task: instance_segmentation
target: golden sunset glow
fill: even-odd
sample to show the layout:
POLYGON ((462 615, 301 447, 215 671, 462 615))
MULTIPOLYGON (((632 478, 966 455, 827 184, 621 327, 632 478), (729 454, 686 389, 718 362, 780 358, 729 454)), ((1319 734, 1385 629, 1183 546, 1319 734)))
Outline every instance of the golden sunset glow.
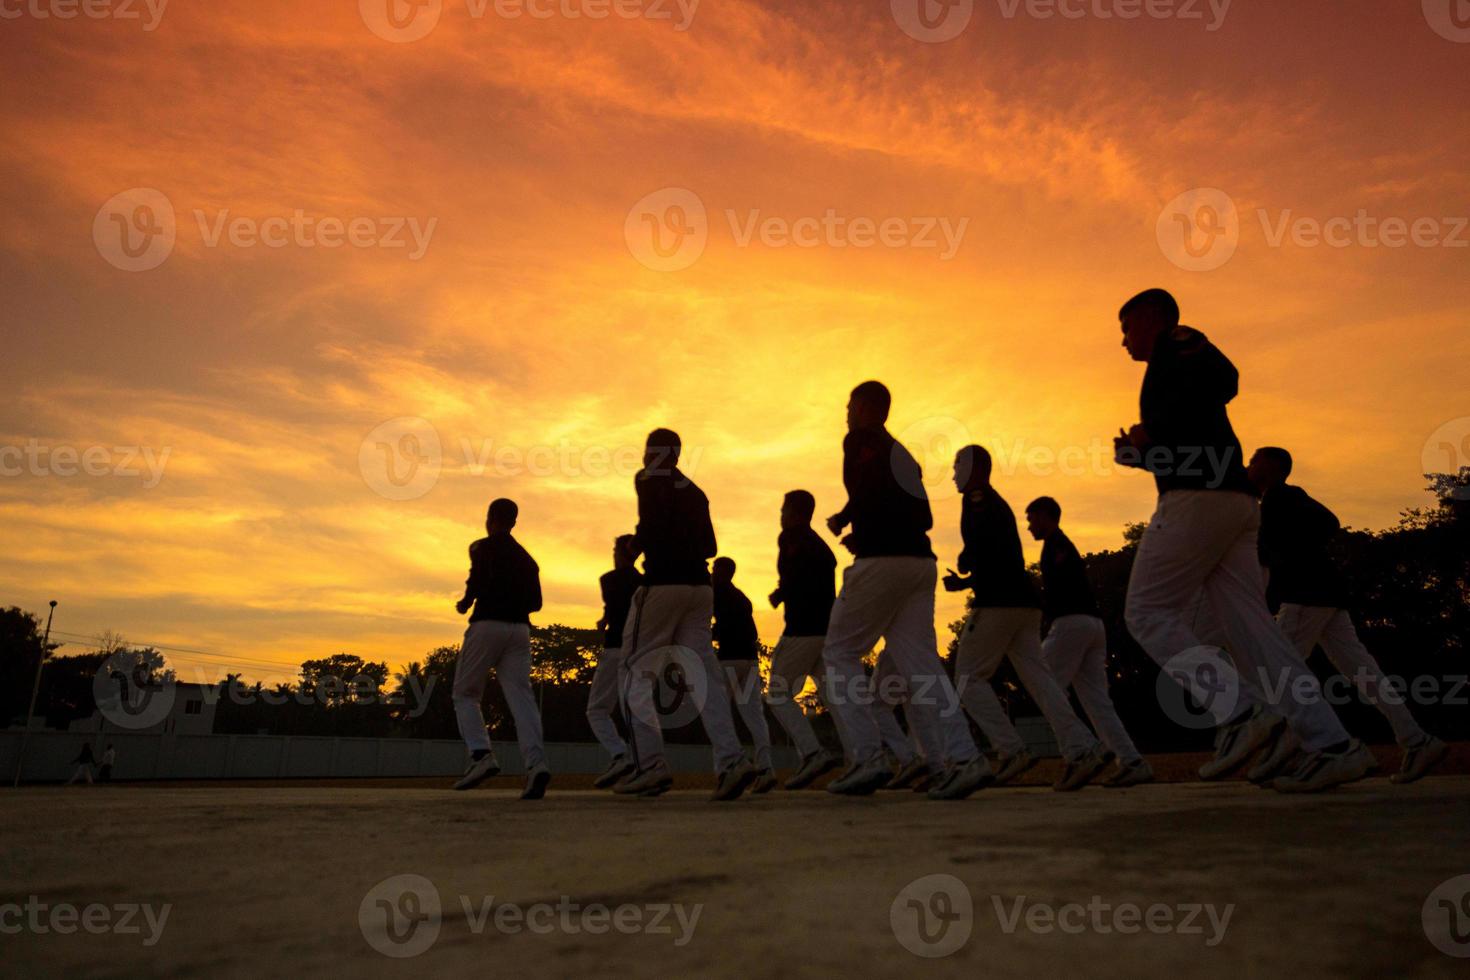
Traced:
MULTIPOLYGON (((280 665, 345 650, 397 666, 461 635, 453 608, 490 498, 510 495, 522 505, 518 537, 540 562, 547 605, 534 622, 591 626, 613 537, 633 527, 635 455, 651 427, 675 427, 768 644, 781 629, 772 609, 780 495, 799 486, 816 494, 819 518, 839 508, 846 393, 865 378, 883 379, 895 395, 890 427, 925 464, 942 569, 960 547, 949 457, 965 441, 985 443, 997 457, 996 485, 1017 511, 1043 492, 1062 502, 1065 524, 1084 551, 1119 546, 1123 525, 1151 513, 1152 481, 1111 465, 1111 436, 1136 420, 1140 368, 1120 350, 1116 308, 1139 288, 1165 286, 1242 371, 1242 392, 1231 411, 1244 444, 1291 447, 1301 482, 1353 526, 1379 528, 1421 505, 1430 436, 1470 414, 1470 230, 1466 230, 1470 46, 1437 33, 1417 0, 1246 2, 1198 19, 1036 18, 1010 3, 976 0, 968 27, 942 44, 903 31, 889 4, 708 1, 655 17, 500 16, 486 6, 446 0, 425 37, 397 42, 373 33, 368 2, 171 2, 149 31, 142 20, 19 16, 1 21, 4 325, 0 601, 36 611, 58 598, 57 629, 101 632, 280 665), (1219 188, 1239 211, 1238 247, 1218 269, 1189 272, 1171 257, 1159 216, 1181 193, 1219 188), (173 250, 155 268, 128 272, 115 235, 160 210, 98 212, 131 188, 155 189, 173 210, 173 250), (703 206, 706 244, 687 268, 655 269, 683 212, 657 209, 675 195, 703 206), (1434 230, 1390 248, 1358 215, 1434 230), (1298 234, 1298 220, 1335 225, 1342 247, 1298 234), (430 479, 433 485, 405 500, 393 480, 430 479)), ((960 616, 960 596, 940 594, 940 625, 960 616)))

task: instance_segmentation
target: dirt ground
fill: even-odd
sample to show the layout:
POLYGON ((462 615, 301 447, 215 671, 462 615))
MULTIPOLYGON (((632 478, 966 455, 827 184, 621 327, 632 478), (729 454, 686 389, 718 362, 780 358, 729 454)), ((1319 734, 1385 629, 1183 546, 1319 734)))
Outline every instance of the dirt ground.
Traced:
POLYGON ((647 801, 558 787, 541 803, 521 802, 503 785, 466 794, 419 786, 139 786, 31 788, 0 793, 5 840, 0 867, 0 972, 7 976, 272 975, 331 971, 339 975, 669 976, 895 976, 918 972, 974 976, 1465 976, 1466 964, 1433 944, 1470 954, 1470 883, 1470 826, 1470 777, 1452 774, 1397 788, 1381 777, 1314 798, 1288 798, 1242 784, 1178 783, 1060 795, 1039 787, 992 789, 960 804, 935 803, 905 792, 852 801, 809 790, 715 805, 693 788, 647 801))

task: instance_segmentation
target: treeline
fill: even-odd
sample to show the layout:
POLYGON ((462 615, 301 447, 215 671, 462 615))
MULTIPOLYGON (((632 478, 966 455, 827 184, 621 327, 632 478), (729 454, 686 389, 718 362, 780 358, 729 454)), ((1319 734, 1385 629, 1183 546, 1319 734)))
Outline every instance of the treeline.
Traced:
MULTIPOLYGON (((1433 678, 1438 695, 1412 707, 1426 728, 1446 738, 1470 738, 1469 689, 1458 680, 1470 672, 1470 520, 1466 516, 1465 473, 1453 481, 1437 478, 1441 507, 1406 512, 1395 527, 1378 532, 1346 531, 1337 540, 1337 558, 1352 584, 1352 611, 1362 637, 1387 674, 1410 681, 1433 678)), ((268 686, 231 674, 212 689, 217 733, 457 738, 451 694, 458 647, 445 645, 391 673, 388 665, 345 654, 303 662, 297 680, 268 686)), ((1159 668, 1136 644, 1122 622, 1127 583, 1142 524, 1126 528, 1122 547, 1085 556, 1111 640, 1109 667, 1114 700, 1142 749, 1158 751, 1205 747, 1211 733, 1183 729, 1164 715, 1156 695, 1159 668)), ((548 741, 589 741, 592 737, 583 713, 601 639, 598 631, 555 624, 531 629, 533 676, 548 741)), ((172 676, 161 652, 115 645, 110 649, 48 659, 37 710, 49 726, 61 728, 94 712, 93 675, 110 657, 114 670, 120 656, 136 676, 159 683, 172 676)), ((16 723, 23 719, 41 643, 40 620, 13 607, 0 613, 0 692, 5 717, 16 723)), ((1374 708, 1358 702, 1339 709, 1351 730, 1375 743, 1391 739, 1386 723, 1374 708)), ((486 694, 486 716, 496 739, 513 739, 508 711, 496 684, 486 694)), ((1002 694, 1016 716, 1037 713, 1006 663, 1000 673, 1002 694)), ((704 740, 698 722, 667 734, 672 742, 704 740)), ((1332 670, 1318 651, 1310 661, 1320 677, 1327 678, 1332 670)), ((951 624, 950 663, 960 622, 951 624)), ((780 727, 772 721, 772 735, 782 738, 780 727)), ((830 735, 830 719, 817 719, 830 735)))

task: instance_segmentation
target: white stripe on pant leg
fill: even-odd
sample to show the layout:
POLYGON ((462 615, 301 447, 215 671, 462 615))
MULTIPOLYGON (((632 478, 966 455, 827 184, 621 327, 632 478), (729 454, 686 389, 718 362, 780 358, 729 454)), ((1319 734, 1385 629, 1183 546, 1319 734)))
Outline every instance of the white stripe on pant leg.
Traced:
POLYGON ((1332 665, 1356 686, 1366 700, 1375 706, 1390 724, 1396 741, 1402 747, 1416 745, 1428 738, 1405 702, 1401 691, 1388 690, 1380 666, 1359 637, 1350 615, 1346 610, 1334 609, 1330 612, 1319 641, 1332 665))
POLYGON ((956 683, 960 688, 962 705, 980 728, 993 749, 1003 756, 1011 756, 1026 749, 1025 742, 1010 720, 994 688, 991 680, 1003 656, 1014 625, 1006 623, 1002 617, 991 615, 995 610, 977 608, 971 612, 960 634, 956 656, 956 683))
POLYGON ((1228 500, 1215 506, 1220 526, 1234 536, 1204 585, 1213 609, 1229 637, 1232 654, 1241 674, 1256 678, 1265 692, 1268 706, 1284 717, 1306 751, 1317 751, 1349 739, 1332 707, 1326 703, 1316 678, 1307 668, 1267 608, 1257 554, 1259 506, 1255 498, 1242 494, 1222 493, 1228 500))
POLYGON ((955 690, 939 658, 934 621, 937 574, 935 561, 925 558, 891 559, 902 574, 899 606, 885 634, 884 655, 892 658, 894 670, 908 681, 909 697, 905 708, 909 723, 933 762, 945 765, 967 763, 979 754, 955 690))
POLYGON ((730 689, 725 681, 724 672, 713 652, 711 632, 713 593, 710 585, 674 587, 682 590, 680 611, 674 629, 673 643, 691 651, 696 655, 707 683, 707 695, 699 713, 700 720, 712 747, 715 774, 719 773, 745 756, 734 726, 730 689))
MULTIPOLYGON (((895 672, 892 657, 885 651, 878 656, 873 677, 875 689, 875 706, 883 745, 901 766, 906 766, 918 756, 911 740, 898 721, 895 708, 906 701, 910 692, 905 680, 895 672)), ((942 746, 929 745, 924 748, 926 757, 932 751, 942 750, 942 746)), ((919 736, 926 732, 932 733, 932 727, 917 730, 912 734, 919 736)))
POLYGON ((688 586, 657 585, 640 587, 634 594, 624 631, 625 655, 620 676, 623 683, 623 695, 631 718, 639 765, 645 769, 664 760, 664 746, 660 722, 654 699, 654 689, 657 679, 653 672, 659 658, 655 652, 670 646, 688 594, 688 586))
POLYGON ((1105 625, 1100 618, 1089 616, 1065 617, 1083 620, 1071 632, 1082 637, 1081 647, 1083 654, 1080 666, 1074 675, 1073 682, 1078 697, 1101 741, 1125 766, 1142 761, 1142 756, 1129 735, 1110 695, 1106 666, 1107 650, 1105 625))
POLYGON ((823 637, 793 637, 782 635, 773 652, 770 685, 765 699, 774 715, 792 740, 799 754, 805 758, 818 751, 821 747, 809 721, 796 701, 809 675, 820 674, 820 662, 823 637))
POLYGON ((491 744, 481 706, 490 668, 498 652, 498 647, 504 635, 496 630, 494 621, 482 620, 470 624, 465 633, 456 665, 452 689, 452 701, 460 734, 470 752, 491 750, 491 744))
POLYGON ((823 650, 824 684, 830 697, 829 710, 833 713, 848 761, 854 765, 869 762, 882 751, 881 734, 862 662, 892 620, 897 601, 893 593, 894 574, 890 558, 862 558, 844 570, 842 588, 832 610, 823 650))
POLYGON ((600 653, 589 692, 586 715, 591 730, 601 745, 614 757, 627 754, 628 746, 618 731, 612 714, 619 706, 620 679, 622 654, 619 648, 606 648, 600 653))
POLYGON ((506 624, 512 627, 502 652, 495 667, 497 678, 511 713, 524 765, 527 770, 546 765, 542 723, 530 678, 530 660, 529 627, 524 624, 506 624))
POLYGON ((1097 749, 1097 740, 1077 716, 1064 692, 1042 661, 1040 649, 1040 610, 1034 609, 1007 610, 1013 613, 1019 628, 1013 633, 1007 653, 1022 683, 1056 735, 1065 759, 1074 761, 1097 749))
MULTIPOLYGON (((1130 575, 1125 608, 1127 628, 1147 654, 1165 668, 1175 656, 1191 651, 1199 651, 1205 646, 1186 622, 1205 583, 1238 535, 1238 519, 1231 516, 1230 502, 1218 499, 1237 496, 1248 501, 1253 498, 1228 492, 1176 490, 1163 494, 1139 544, 1130 575)), ((1234 700, 1220 698, 1199 684, 1200 676, 1192 671, 1183 677, 1170 673, 1173 680, 1195 682, 1190 694, 1211 713, 1216 725, 1224 725, 1250 705, 1252 692, 1247 686, 1234 700)), ((1226 655, 1216 647, 1209 652, 1228 666, 1226 655)))
POLYGON ((754 661, 725 661, 723 665, 725 675, 744 724, 752 736, 755 763, 759 769, 770 769, 772 764, 770 735, 764 712, 764 700, 758 664, 754 661))

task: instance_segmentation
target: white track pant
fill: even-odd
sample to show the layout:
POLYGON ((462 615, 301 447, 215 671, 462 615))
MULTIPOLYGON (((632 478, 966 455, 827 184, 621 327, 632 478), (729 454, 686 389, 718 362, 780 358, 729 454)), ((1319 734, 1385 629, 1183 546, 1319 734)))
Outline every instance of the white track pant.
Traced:
POLYGON ((494 670, 511 713, 523 762, 527 769, 545 765, 542 723, 530 680, 530 657, 529 628, 526 624, 483 620, 470 624, 465 634, 455 672, 452 697, 460 734, 471 751, 489 750, 491 745, 481 707, 489 670, 494 670))
POLYGON ((956 668, 956 680, 963 679, 962 703, 1000 754, 1008 756, 1024 748, 1024 742, 1010 721, 990 682, 1003 658, 1009 657, 1022 683, 1054 731, 1064 759, 1077 760, 1096 748, 1097 740, 1076 715, 1063 690, 1041 659, 1040 609, 1017 607, 983 607, 973 610, 959 638, 956 668))
POLYGON ((825 638, 821 636, 796 636, 782 635, 773 651, 769 685, 765 699, 773 714, 788 734, 800 755, 805 758, 820 750, 821 745, 802 709, 795 699, 803 690, 808 676, 815 679, 824 704, 830 709, 830 701, 823 690, 822 653, 825 638))
MULTIPOLYGON (((908 702, 911 693, 908 684, 895 670, 892 659, 884 649, 878 656, 873 676, 877 696, 876 703, 879 728, 884 746, 900 766, 905 766, 916 759, 920 753, 898 720, 896 709, 908 702)), ((943 745, 921 743, 924 758, 943 758, 943 745)), ((935 735, 935 728, 925 726, 915 731, 914 736, 921 738, 935 735)))
POLYGON ((911 727, 917 732, 930 731, 920 739, 945 749, 932 763, 966 763, 978 754, 962 713, 953 709, 957 700, 938 654, 934 621, 937 574, 934 559, 919 557, 876 557, 859 559, 844 570, 842 587, 832 612, 823 653, 824 666, 833 697, 832 707, 849 760, 856 764, 868 763, 881 753, 883 744, 874 699, 862 664, 865 657, 882 638, 896 673, 908 682, 911 693, 908 705, 911 727))
MULTIPOLYGON (((1282 715, 1307 751, 1316 751, 1349 739, 1335 713, 1323 700, 1314 676, 1307 670, 1267 608, 1256 547, 1260 520, 1258 501, 1243 492, 1176 490, 1163 494, 1137 551, 1130 579, 1125 614, 1128 627, 1143 649, 1163 666, 1180 653, 1199 649, 1202 644, 1187 622, 1192 600, 1201 589, 1228 639, 1238 673, 1271 681, 1262 695, 1270 709, 1282 715)), ((1196 699, 1217 709, 1216 722, 1227 722, 1237 705, 1225 705, 1202 689, 1196 699)))
POLYGON ((745 726, 751 735, 754 747, 754 758, 756 766, 761 769, 771 768, 772 762, 770 734, 764 711, 763 683, 756 660, 726 660, 721 662, 727 683, 738 711, 745 726))
MULTIPOLYGON (((713 593, 709 585, 658 585, 641 587, 635 592, 623 634, 625 657, 623 674, 625 698, 632 718, 639 764, 643 769, 664 759, 661 718, 654 696, 662 672, 675 660, 689 685, 699 717, 713 747, 715 770, 717 774, 744 756, 735 731, 728 687, 722 669, 712 650, 711 627, 713 593)), ((679 726, 687 721, 676 712, 668 722, 679 726)))
POLYGON ((1099 617, 1088 615, 1069 615, 1057 617, 1041 646, 1042 659, 1061 688, 1073 687, 1101 742, 1126 766, 1139 762, 1142 758, 1117 712, 1110 695, 1106 669, 1107 650, 1105 625, 1099 617))
POLYGON ((1285 635, 1295 646, 1303 660, 1309 657, 1314 647, 1320 644, 1333 667, 1355 685, 1367 701, 1379 710, 1389 722, 1399 745, 1406 747, 1417 745, 1427 737, 1404 702, 1401 692, 1384 691, 1382 672, 1376 660, 1359 639, 1350 615, 1343 609, 1287 604, 1282 605, 1277 619, 1285 635))
POLYGON ((592 732, 602 746, 614 757, 627 754, 628 748, 614 721, 614 713, 619 707, 620 674, 623 660, 622 651, 618 648, 606 648, 600 653, 588 697, 586 716, 592 732))

